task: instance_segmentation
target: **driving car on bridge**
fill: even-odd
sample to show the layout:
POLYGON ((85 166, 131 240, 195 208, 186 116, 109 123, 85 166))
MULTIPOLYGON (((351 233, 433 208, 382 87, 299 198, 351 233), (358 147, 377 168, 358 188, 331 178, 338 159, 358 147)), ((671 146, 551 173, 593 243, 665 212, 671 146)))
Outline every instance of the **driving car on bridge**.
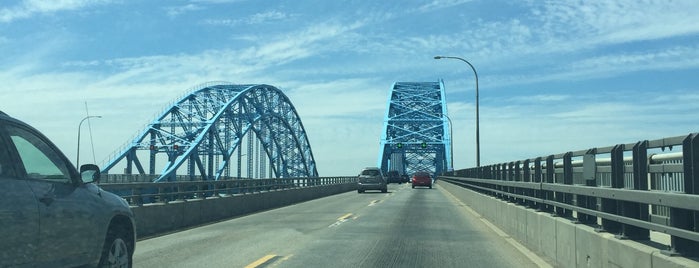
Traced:
POLYGON ((432 180, 431 175, 427 172, 415 172, 413 176, 411 182, 412 180, 412 188, 414 188, 417 186, 426 186, 430 188, 431 190, 432 186, 432 180))
POLYGON ((399 184, 404 182, 403 179, 403 178, 399 172, 395 170, 394 170, 387 172, 387 183, 399 183, 399 184))
POLYGON ((58 148, 47 138, 36 129, 0 111, 0 190, 0 222, 2 226, 0 230, 0 267, 74 267, 78 266, 101 267, 131 267, 136 239, 134 215, 125 200, 118 196, 103 190, 96 185, 100 177, 100 168, 92 164, 81 165, 80 173, 58 148))
POLYGON ((368 190, 379 190, 384 193, 388 192, 387 191, 387 184, 382 172, 379 168, 375 167, 369 167, 362 170, 359 175, 357 181, 357 189, 358 193, 362 193, 368 190))

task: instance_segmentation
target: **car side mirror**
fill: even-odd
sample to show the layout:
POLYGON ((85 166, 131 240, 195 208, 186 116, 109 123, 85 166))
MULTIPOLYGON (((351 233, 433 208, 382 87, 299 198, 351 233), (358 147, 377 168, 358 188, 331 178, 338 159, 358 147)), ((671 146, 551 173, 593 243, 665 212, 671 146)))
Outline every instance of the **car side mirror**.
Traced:
POLYGON ((80 173, 81 179, 83 183, 98 183, 100 179, 100 173, 101 175, 100 169, 97 165, 91 164, 85 164, 80 167, 80 173))

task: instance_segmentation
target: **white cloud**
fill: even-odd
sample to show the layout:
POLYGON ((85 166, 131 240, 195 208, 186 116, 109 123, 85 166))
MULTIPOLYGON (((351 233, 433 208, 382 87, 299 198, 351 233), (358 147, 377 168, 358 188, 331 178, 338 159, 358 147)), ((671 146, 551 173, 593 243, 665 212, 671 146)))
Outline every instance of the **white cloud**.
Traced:
POLYGON ((543 36, 553 43, 568 42, 575 42, 574 47, 606 45, 673 37, 699 33, 699 26, 696 22, 696 11, 699 7, 699 2, 688 0, 673 1, 671 5, 666 0, 653 0, 640 2, 635 0, 619 1, 610 1, 598 0, 594 1, 572 2, 558 1, 536 2, 532 12, 541 23, 539 30, 543 36))
POLYGON ((266 12, 253 14, 245 18, 237 19, 205 19, 202 23, 207 25, 222 26, 250 25, 261 24, 284 20, 293 17, 293 15, 291 15, 277 11, 268 11, 266 12))
POLYGON ((449 8, 473 1, 474 0, 432 0, 431 2, 418 7, 416 10, 419 12, 427 12, 445 8, 449 8))
POLYGON ((113 2, 113 0, 25 0, 19 4, 13 7, 5 8, 0 9, 0 22, 11 22, 15 20, 29 18, 36 14, 44 14, 53 13, 61 11, 65 11, 76 10, 91 6, 113 2))
POLYGON ((201 10, 204 8, 203 7, 193 4, 188 4, 186 5, 181 6, 169 7, 165 8, 167 14, 171 17, 176 17, 182 14, 193 11, 201 10))

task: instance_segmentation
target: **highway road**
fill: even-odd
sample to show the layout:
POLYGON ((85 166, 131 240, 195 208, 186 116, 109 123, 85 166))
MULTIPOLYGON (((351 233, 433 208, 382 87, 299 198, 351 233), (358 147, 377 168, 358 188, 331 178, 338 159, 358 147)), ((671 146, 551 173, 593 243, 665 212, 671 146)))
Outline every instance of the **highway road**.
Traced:
POLYGON ((361 194, 350 192, 233 219, 157 237, 139 241, 134 257, 134 267, 533 267, 548 266, 542 260, 484 222, 466 206, 446 190, 446 182, 439 182, 433 189, 423 188, 412 189, 408 184, 390 184, 388 193, 372 192, 361 194))

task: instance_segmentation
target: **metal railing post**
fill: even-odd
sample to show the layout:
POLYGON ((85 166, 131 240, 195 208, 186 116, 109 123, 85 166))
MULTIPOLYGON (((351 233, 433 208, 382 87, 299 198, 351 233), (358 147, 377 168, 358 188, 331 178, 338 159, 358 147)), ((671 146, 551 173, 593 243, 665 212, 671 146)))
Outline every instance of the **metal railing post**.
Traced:
MULTIPOLYGON (((693 134, 685 138, 682 145, 683 158, 684 182, 685 193, 694 195, 699 194, 699 139, 698 134, 693 134)), ((688 230, 695 232, 699 231, 699 215, 694 211, 676 208, 670 208, 670 226, 688 230)), ((699 256, 699 242, 694 241, 675 236, 671 236, 671 252, 675 252, 686 256, 690 256, 694 257, 699 256)))
MULTIPOLYGON (((625 171, 625 165, 623 157, 625 144, 621 144, 613 147, 611 154, 611 187, 616 189, 623 188, 623 183, 625 171)), ((620 214, 620 201, 612 199, 602 198, 601 201, 601 208, 602 212, 613 214, 620 214)), ((617 234, 621 232, 621 224, 618 222, 606 219, 602 219, 602 229, 610 233, 617 234)))
MULTIPOLYGON (((550 184, 554 183, 555 179, 555 170, 554 161, 555 155, 551 155, 546 158, 546 173, 545 182, 550 184)), ((547 200, 553 200, 555 199, 553 191, 546 190, 548 191, 544 191, 544 199, 547 200)), ((543 210, 551 213, 554 213, 554 206, 550 205, 545 205, 543 210)))
MULTIPOLYGON (((596 161, 597 149, 593 148, 586 151, 586 152, 583 156, 583 177, 584 185, 590 187, 597 187, 596 179, 597 173, 597 165, 596 161)), ((593 197, 585 196, 587 195, 576 195, 576 202, 577 206, 593 210, 597 210, 597 199, 593 197)), ((588 224, 595 224, 597 221, 597 217, 587 214, 582 213, 578 213, 577 218, 579 223, 588 224)))
MULTIPOLYGON (((638 190, 648 190, 648 141, 643 141, 636 143, 633 148, 633 185, 624 185, 624 188, 638 190)), ((649 210, 647 205, 642 205, 638 203, 625 201, 626 202, 621 202, 622 216, 632 218, 643 220, 649 220, 649 210)), ((650 240, 650 230, 641 228, 627 224, 623 224, 621 236, 627 238, 637 240, 650 240)))

